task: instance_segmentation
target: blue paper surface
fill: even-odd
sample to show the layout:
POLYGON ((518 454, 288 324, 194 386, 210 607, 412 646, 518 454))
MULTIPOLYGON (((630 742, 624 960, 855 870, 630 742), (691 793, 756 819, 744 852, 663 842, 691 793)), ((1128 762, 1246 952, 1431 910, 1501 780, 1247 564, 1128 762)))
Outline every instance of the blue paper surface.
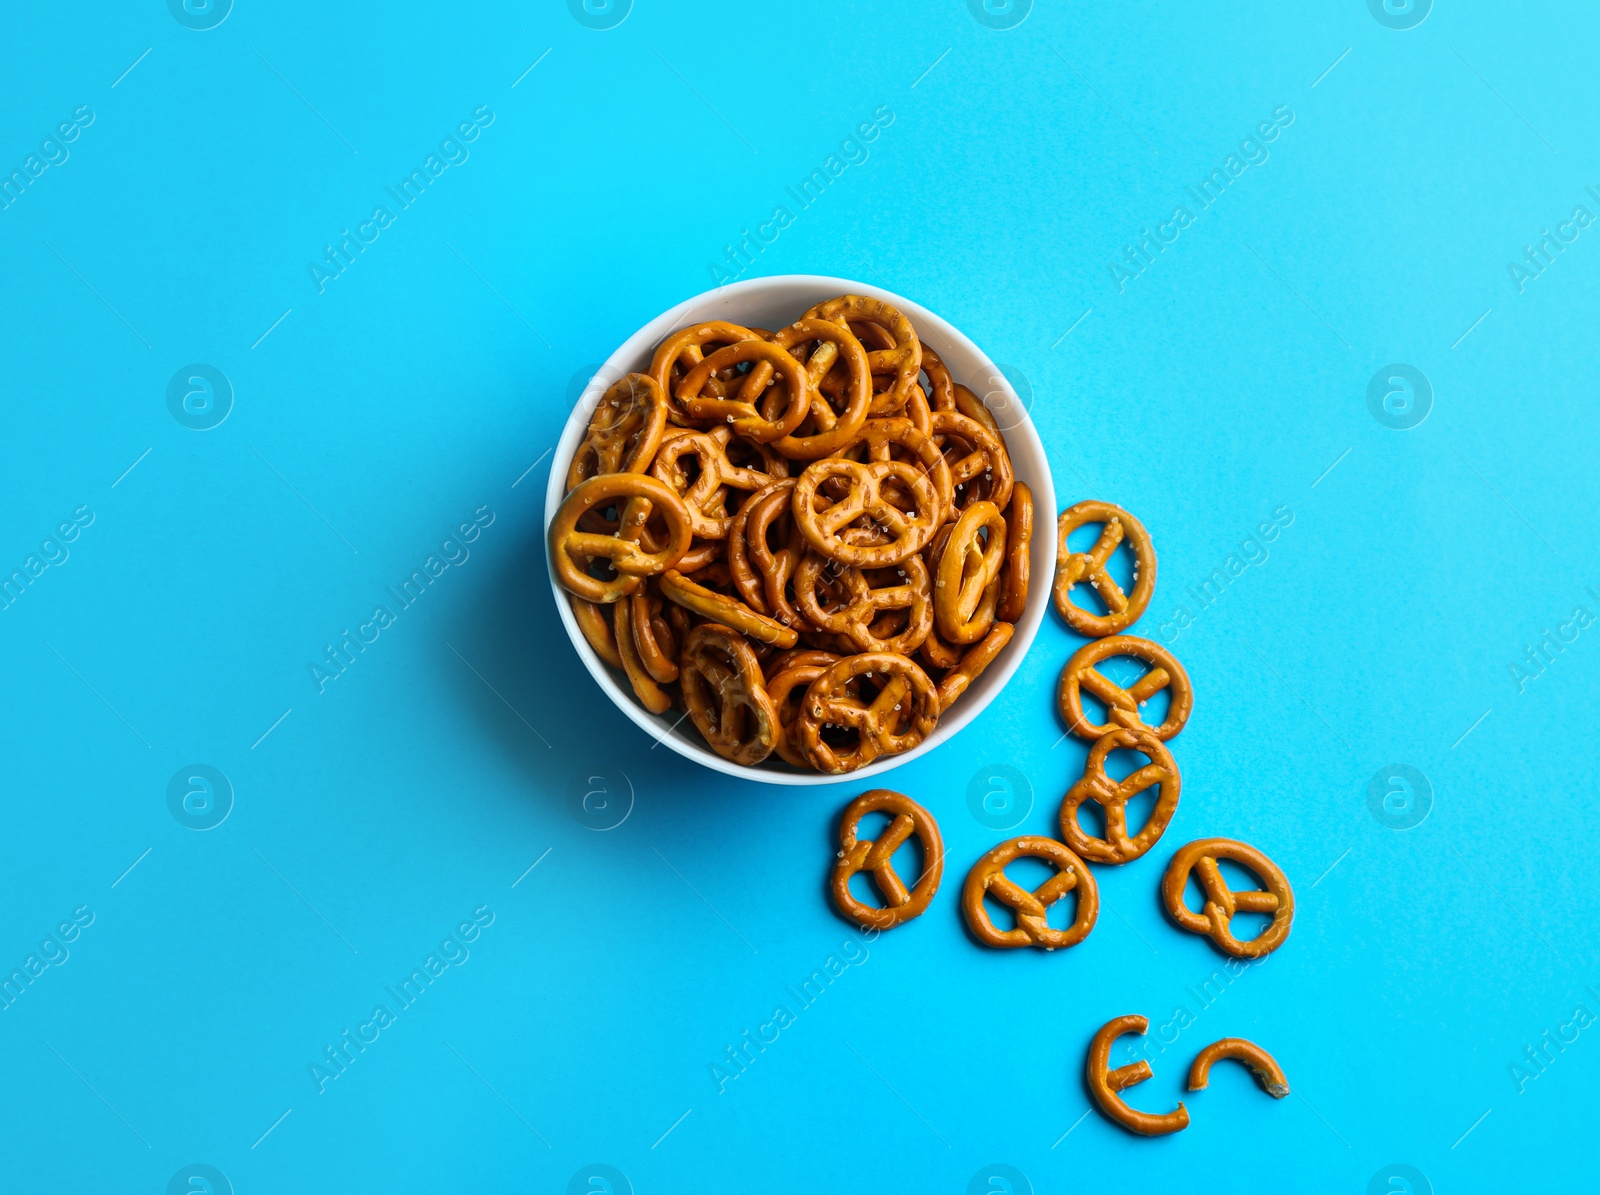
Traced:
POLYGON ((1302 6, 973 4, 693 5, 654 0, 460 6, 154 0, 87 11, 13 5, 0 51, 0 271, 6 279, 0 531, 7 775, 0 890, 10 1191, 1064 1191, 1090 1188, 1398 1192, 1592 1189, 1591 1110, 1600 1061, 1595 723, 1600 710, 1595 377, 1600 168, 1593 146, 1595 10, 1393 0, 1302 6), (837 812, 860 788, 769 789, 698 770, 628 724, 588 679, 554 617, 540 534, 550 447, 595 364, 657 312, 729 278, 795 272, 852 276, 905 294, 962 327, 1029 395, 1062 499, 1121 502, 1150 527, 1161 561, 1155 602, 1134 632, 1170 645, 1194 678, 1195 714, 1171 746, 1185 780, 1174 824, 1148 857, 1098 872, 1103 911, 1086 943, 1058 953, 983 950, 962 929, 957 896, 970 863, 1011 834, 1047 833, 1087 754, 1054 713, 1055 677, 1080 640, 1052 615, 1007 691, 959 738, 891 778, 938 816, 949 855, 942 889, 925 917, 868 941, 824 900, 837 812), (1253 842, 1284 867, 1299 903, 1289 943, 1242 971, 1161 914, 1156 884, 1179 844, 1217 834, 1253 842), (1147 1111, 1187 1101, 1192 1127, 1164 1140, 1132 1139, 1090 1110, 1080 1074, 1089 1037, 1125 1012, 1151 1018, 1153 1079, 1126 1094, 1147 1111), (1220 1036, 1250 1037, 1276 1054, 1294 1093, 1274 1102, 1229 1064, 1202 1094, 1182 1090, 1193 1053, 1220 1036))

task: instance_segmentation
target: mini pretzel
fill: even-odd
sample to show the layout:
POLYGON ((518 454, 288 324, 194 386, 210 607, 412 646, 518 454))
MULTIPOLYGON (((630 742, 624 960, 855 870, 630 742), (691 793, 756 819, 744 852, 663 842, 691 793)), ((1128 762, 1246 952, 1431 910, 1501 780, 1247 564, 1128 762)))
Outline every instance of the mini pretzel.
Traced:
POLYGON ((1012 639, 1014 626, 1007 622, 996 622, 984 639, 961 655, 956 666, 950 669, 939 682, 937 687, 940 700, 941 711, 948 710, 1012 639))
POLYGON ((1031 490, 1024 482, 1014 482, 1010 506, 1005 511, 1007 530, 1006 563, 1003 575, 1004 587, 996 613, 998 620, 1015 623, 1025 612, 1029 588, 1031 539, 1033 532, 1033 502, 1031 490))
POLYGON ((780 345, 761 340, 746 340, 722 347, 696 364, 676 387, 675 396, 684 412, 692 419, 724 421, 738 434, 765 444, 786 437, 802 424, 811 407, 812 384, 803 366, 780 345), (764 363, 783 377, 786 405, 774 418, 768 418, 757 404, 761 389, 752 384, 758 379, 747 376, 736 399, 702 395, 706 383, 716 372, 749 363, 764 363))
POLYGON ((660 444, 668 415, 666 398, 658 384, 648 374, 630 373, 611 385, 595 406, 584 438, 573 456, 567 475, 568 492, 590 476, 619 472, 646 472, 660 444))
POLYGON ((1224 1038, 1204 1048, 1194 1060, 1189 1073, 1188 1086, 1191 1091, 1207 1089, 1210 1067, 1217 1061, 1234 1060, 1243 1064, 1252 1072, 1261 1088, 1268 1094, 1277 1099, 1285 1098, 1290 1092, 1288 1082, 1281 1068, 1273 1057, 1259 1045, 1242 1038, 1224 1038))
POLYGON ((1061 838, 1077 853, 1093 863, 1123 864, 1144 855, 1164 833, 1176 810, 1182 784, 1175 761, 1161 741, 1149 733, 1118 727, 1096 741, 1090 751, 1082 778, 1068 790, 1060 810, 1061 838), (1106 760, 1111 751, 1119 749, 1137 750, 1148 756, 1151 761, 1118 783, 1106 774, 1106 760), (1153 786, 1159 786, 1159 795, 1148 820, 1138 834, 1130 837, 1127 825, 1127 801, 1153 786), (1086 801, 1094 801, 1102 807, 1105 823, 1105 839, 1093 837, 1083 830, 1078 820, 1079 807, 1086 801))
POLYGON ((734 584, 747 606, 798 630, 810 628, 795 606, 787 591, 796 568, 807 552, 807 545, 792 522, 792 492, 796 483, 792 478, 775 481, 746 500, 736 516, 727 539, 728 565, 734 584), (767 536, 775 524, 786 537, 784 547, 773 549, 767 536))
POLYGON ((676 564, 687 551, 692 534, 688 508, 668 486, 645 474, 618 473, 598 475, 581 483, 566 496, 551 523, 548 534, 550 555, 559 580, 570 592, 583 599, 600 603, 614 602, 637 587, 642 576, 660 573, 676 564), (577 530, 577 522, 588 509, 623 498, 628 498, 621 527, 615 536, 577 530), (668 537, 664 546, 650 552, 636 542, 652 512, 659 512, 667 523, 668 537), (596 557, 609 560, 619 576, 607 582, 590 576, 583 568, 596 557))
POLYGON ((981 640, 993 625, 999 593, 999 579, 1006 552, 1006 523, 997 506, 981 499, 968 507, 956 521, 939 558, 935 598, 935 613, 942 638, 955 645, 968 646, 981 640))
POLYGON ((1004 842, 984 855, 967 875, 962 898, 963 913, 970 930, 983 944, 998 948, 1040 946, 1047 950, 1070 947, 1084 940, 1095 925, 1098 912, 1098 888, 1086 864, 1068 848, 1049 837, 1025 836, 1004 842), (1004 868, 1018 857, 1036 857, 1054 865, 1058 872, 1032 893, 1006 878, 1004 868), (1064 930, 1057 930, 1046 923, 1047 908, 1073 890, 1079 895, 1074 923, 1064 930), (1016 927, 1003 931, 994 926, 983 903, 987 893, 1016 911, 1016 927))
POLYGON ((780 758, 798 768, 807 769, 811 766, 800 749, 794 731, 799 705, 811 683, 841 657, 829 652, 814 650, 785 652, 768 669, 767 691, 778 713, 780 730, 774 751, 780 758))
POLYGON ((911 321, 890 304, 877 299, 846 295, 817 304, 805 313, 805 317, 829 320, 847 326, 854 323, 865 323, 878 326, 892 337, 893 347, 868 353, 869 367, 874 374, 893 372, 895 380, 886 397, 875 400, 873 414, 887 413, 903 405, 907 394, 914 387, 921 368, 922 346, 911 321))
POLYGON ((888 584, 876 584, 859 569, 807 553, 794 574, 797 607, 811 626, 848 636, 859 652, 888 651, 910 656, 926 638, 935 616, 928 572, 920 557, 914 554, 884 574, 890 574, 888 584), (890 611, 905 611, 905 624, 897 633, 879 634, 875 623, 879 616, 890 611), (816 590, 824 572, 829 576, 840 599, 831 609, 824 608, 816 590))
POLYGON ((938 499, 939 509, 938 520, 941 524, 952 515, 954 494, 949 465, 929 433, 909 417, 875 418, 864 424, 857 440, 843 451, 843 455, 856 459, 883 461, 898 459, 913 463, 932 480, 938 499))
POLYGON ((1156 585, 1157 561, 1150 535, 1141 523, 1123 508, 1101 501, 1083 501, 1063 511, 1059 519, 1057 567, 1054 590, 1055 607, 1073 630, 1087 637, 1096 638, 1122 632, 1138 620, 1147 609, 1156 585), (1126 595, 1105 566, 1108 560, 1125 536, 1135 556, 1133 593, 1126 595), (1069 601, 1072 587, 1087 579, 1109 611, 1099 616, 1069 601), (1096 521, 1105 524, 1096 545, 1087 553, 1069 551, 1068 538, 1077 528, 1096 521))
POLYGON ((586 640, 603 662, 619 670, 623 668, 623 663, 618 651, 609 620, 606 616, 604 607, 569 594, 569 600, 577 623, 586 640))
POLYGON ((660 587, 663 596, 711 621, 734 629, 762 643, 790 648, 798 644, 798 632, 753 610, 739 600, 715 592, 670 568, 661 576, 660 587))
MULTIPOLYGON (((794 460, 817 460, 849 445, 867 419, 873 395, 872 380, 866 351, 848 327, 826 319, 803 318, 772 335, 772 342, 789 351, 808 342, 817 344, 804 365, 808 380, 812 383, 809 414, 815 430, 808 434, 792 433, 774 442, 773 447, 794 460), (817 385, 832 367, 842 369, 846 380, 841 396, 845 409, 837 412, 828 405, 817 385)), ((740 395, 767 385, 772 366, 758 361, 751 369, 740 395)))
MULTIPOLYGON (((702 361, 704 346, 708 344, 731 344, 757 338, 755 330, 725 321, 708 321, 678 330, 661 343, 654 354, 649 372, 668 399, 669 417, 674 425, 693 426, 697 423, 672 401, 676 385, 691 369, 702 361)), ((720 379, 710 379, 705 388, 719 394, 726 392, 720 379)))
POLYGON ((882 755, 900 754, 918 745, 935 726, 940 710, 937 693, 927 675, 906 656, 874 652, 844 657, 810 683, 794 726, 796 738, 807 761, 819 771, 836 775, 860 769, 882 755), (882 674, 885 684, 870 703, 850 694, 850 683, 867 674, 882 674), (848 750, 823 739, 824 726, 856 732, 857 742, 848 750))
POLYGON ((728 458, 727 449, 731 434, 725 426, 707 432, 683 431, 665 438, 651 467, 651 476, 671 487, 687 508, 694 536, 704 539, 725 539, 733 520, 724 507, 728 487, 755 492, 763 489, 774 480, 769 474, 735 464, 728 458), (691 481, 682 460, 686 455, 695 461, 699 474, 691 481))
POLYGON ((937 495, 932 482, 919 468, 903 461, 872 461, 864 463, 831 457, 808 466, 797 481, 792 502, 795 521, 810 545, 823 556, 860 567, 884 567, 899 563, 925 546, 938 528, 939 512, 937 495), (887 534, 888 542, 872 544, 848 542, 847 536, 852 524, 865 517, 887 534), (836 502, 819 509, 819 486, 833 478, 841 479, 846 492, 836 502), (914 509, 905 511, 891 503, 884 493, 884 483, 891 480, 910 496, 914 509))
POLYGON ((1181 929, 1208 937, 1221 952, 1235 957, 1260 958, 1280 947, 1290 934, 1294 908, 1293 892, 1283 871, 1260 850, 1244 843, 1222 837, 1194 841, 1180 848, 1171 861, 1162 879, 1161 896, 1168 914, 1181 929), (1216 864, 1223 858, 1244 866, 1263 882, 1263 889, 1236 891, 1229 889, 1216 864), (1236 911, 1273 915, 1267 927, 1255 939, 1241 943, 1231 932, 1230 923, 1236 911), (1199 882, 1205 899, 1204 912, 1194 913, 1185 903, 1185 891, 1191 871, 1199 882))
POLYGON ((926 809, 905 795, 886 789, 874 789, 855 798, 841 813, 839 825, 840 850, 832 870, 830 888, 836 908, 848 920, 862 927, 888 930, 918 916, 926 910, 941 881, 943 865, 943 844, 935 819, 926 809), (895 851, 915 832, 925 858, 922 872, 909 891, 891 862, 895 851), (850 878, 862 871, 869 871, 886 905, 879 908, 862 902, 849 890, 850 878), (874 811, 894 814, 892 822, 875 841, 857 839, 860 818, 874 811))
POLYGON ((1173 1112, 1162 1114, 1145 1113, 1129 1107, 1118 1093, 1151 1078, 1153 1074, 1148 1061, 1142 1060, 1108 1071, 1111 1047, 1117 1038, 1130 1033, 1145 1034, 1148 1028, 1148 1019, 1139 1015, 1127 1015, 1110 1020, 1094 1035, 1087 1055, 1085 1077, 1090 1094, 1101 1113, 1114 1123, 1133 1133, 1144 1136, 1165 1135, 1188 1128, 1189 1117, 1185 1106, 1181 1101, 1173 1112))
POLYGON ((928 403, 932 410, 955 410, 955 402, 953 380, 948 369, 937 352, 923 341, 921 369, 929 381, 928 403))
POLYGON ((626 608, 633 648, 645 669, 658 684, 669 684, 678 678, 679 670, 676 660, 680 638, 664 610, 664 604, 658 583, 651 579, 617 605, 619 615, 626 608))
POLYGON ((634 642, 632 617, 628 614, 632 596, 622 598, 617 605, 614 626, 615 639, 623 670, 641 704, 654 715, 663 713, 673 705, 672 695, 662 688, 644 664, 634 642))
POLYGON ((1061 674, 1058 692, 1058 707, 1070 731, 1081 738, 1097 740, 1116 727, 1148 731, 1161 741, 1169 740, 1179 733, 1189 718, 1193 701, 1192 685, 1186 672, 1169 650, 1154 642, 1131 636, 1113 636, 1088 643, 1071 657, 1061 674), (1149 664, 1151 669, 1127 690, 1108 679, 1094 665, 1119 656, 1135 657, 1149 664), (1142 720, 1139 707, 1162 688, 1170 688, 1169 708, 1163 723, 1149 728, 1142 720), (1105 704, 1110 722, 1102 726, 1090 722, 1083 711, 1081 693, 1085 690, 1105 704))
POLYGON ((1014 481, 1010 459, 1002 438, 978 421, 954 411, 935 411, 931 417, 932 433, 949 465, 957 506, 963 506, 979 498, 986 498, 1003 510, 1009 502, 1014 481))
POLYGON ((680 681, 685 706, 697 729, 716 753, 735 763, 750 766, 762 762, 773 750, 780 730, 776 710, 765 689, 759 663, 753 650, 737 632, 723 625, 708 623, 694 627, 686 640, 680 660, 680 681))

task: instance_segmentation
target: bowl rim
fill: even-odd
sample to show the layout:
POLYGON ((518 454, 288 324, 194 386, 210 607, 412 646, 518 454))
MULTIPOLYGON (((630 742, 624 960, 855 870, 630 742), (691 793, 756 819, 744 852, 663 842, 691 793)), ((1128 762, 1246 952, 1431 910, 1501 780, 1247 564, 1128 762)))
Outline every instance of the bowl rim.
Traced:
POLYGON ((577 654, 598 686, 635 725, 685 758, 728 776, 777 786, 812 786, 853 783, 883 774, 923 756, 950 740, 981 714, 1009 682, 1031 647, 1050 603, 1049 577, 1054 573, 1056 497, 1046 449, 1025 405, 1001 370, 973 340, 948 321, 915 301, 873 284, 826 275, 779 274, 741 280, 695 294, 649 320, 614 350, 591 378, 568 416, 553 451, 545 499, 543 537, 546 568, 559 617, 577 654), (762 292, 782 287, 815 289, 821 299, 848 293, 879 299, 901 310, 923 335, 925 328, 936 343, 957 345, 973 354, 986 370, 991 385, 1002 392, 1020 417, 1005 433, 1019 433, 1030 440, 1043 467, 1040 483, 1030 479, 1036 509, 1031 564, 1038 565, 1041 534, 1050 566, 1030 587, 1029 600, 1011 641, 985 673, 987 695, 981 700, 965 704, 950 722, 941 721, 922 743, 905 753, 883 757, 858 770, 838 775, 735 764, 670 726, 664 734, 661 721, 644 708, 598 656, 579 628, 567 592, 557 578, 548 543, 549 527, 565 494, 565 473, 597 402, 611 383, 629 371, 629 363, 651 355, 664 336, 677 329, 685 313, 707 299, 723 303, 749 292, 762 292))

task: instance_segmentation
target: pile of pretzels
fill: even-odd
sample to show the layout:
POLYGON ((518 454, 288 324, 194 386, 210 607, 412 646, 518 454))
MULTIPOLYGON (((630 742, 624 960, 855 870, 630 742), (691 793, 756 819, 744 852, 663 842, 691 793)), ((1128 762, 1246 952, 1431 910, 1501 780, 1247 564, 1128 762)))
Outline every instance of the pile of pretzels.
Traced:
MULTIPOLYGON (((1073 654, 1060 675, 1057 706, 1069 732, 1092 742, 1082 775, 1067 789, 1058 814, 1059 837, 1024 835, 994 846, 967 873, 959 905, 973 939, 990 948, 1068 949, 1086 940, 1098 920, 1098 886, 1090 865, 1122 865, 1146 855, 1162 837, 1177 809, 1182 778, 1167 743, 1184 728, 1194 702, 1189 676, 1170 651, 1154 642, 1123 633, 1146 611, 1155 587, 1156 557, 1149 533, 1131 513, 1110 503, 1086 500, 1060 514, 1054 605, 1070 627, 1091 641, 1073 654), (1007 867, 1019 858, 1034 858, 1054 871, 1040 887, 1030 890, 1006 876, 1007 867), (1139 659, 1148 669, 1127 688, 1100 672, 1098 665, 1119 657, 1139 659), (1134 555, 1133 586, 1125 591, 1107 569, 1111 556, 1124 541, 1134 555), (1118 781, 1108 773, 1108 758, 1119 749, 1143 754, 1149 761, 1118 781), (1157 790, 1151 812, 1137 832, 1128 827, 1128 803, 1151 788, 1157 790), (1060 929, 1048 923, 1050 907, 1070 894, 1076 895, 1072 921, 1060 929), (1081 528, 1098 524, 1102 529, 1089 551, 1071 552, 1068 539, 1081 528), (1079 815, 1086 803, 1099 806, 1104 830, 1096 836, 1082 826, 1079 815), (1073 591, 1085 583, 1096 592, 1103 614, 1072 602, 1073 591), (1146 702, 1168 689, 1167 708, 1159 723, 1145 720, 1146 702), (1097 724, 1083 706, 1085 692, 1102 703, 1107 721, 1097 724), (1007 907, 1014 924, 996 925, 988 903, 1007 907)), ((902 793, 877 788, 856 798, 841 812, 829 890, 838 913, 854 924, 886 930, 922 915, 938 892, 945 853, 937 822, 928 810, 902 793), (922 872, 908 885, 893 867, 893 854, 913 836, 921 846, 922 872), (883 903, 875 905, 851 892, 851 880, 859 873, 869 874, 883 903), (876 839, 861 838, 858 825, 868 813, 890 818, 876 839)), ((1255 960, 1281 947, 1290 933, 1294 896, 1283 870, 1254 846, 1227 838, 1204 838, 1177 849, 1159 882, 1161 901, 1176 927, 1208 938, 1225 956, 1255 960), (1253 872, 1262 887, 1235 890, 1221 874, 1219 860, 1253 872), (1240 939, 1232 925, 1240 912, 1268 915, 1268 923, 1254 937, 1240 939), (1191 910, 1184 895, 1192 877, 1203 892, 1203 911, 1191 910)), ((1110 1046, 1120 1035, 1147 1031, 1146 1017, 1130 1015, 1112 1019, 1094 1036, 1086 1061, 1085 1080, 1096 1105, 1108 1119, 1135 1134, 1154 1136, 1180 1131, 1190 1123, 1185 1105, 1161 1114, 1137 1111, 1119 1093, 1152 1076, 1147 1061, 1109 1068, 1110 1046)), ((1190 1072, 1190 1090, 1204 1090, 1212 1062, 1231 1058, 1249 1067, 1269 1096, 1284 1098, 1289 1084, 1272 1056, 1255 1043, 1228 1037, 1200 1051, 1190 1072)))
POLYGON ((981 398, 958 382, 901 311, 878 299, 846 294, 818 304, 777 332, 716 320, 681 328, 659 344, 648 371, 627 374, 603 393, 567 469, 565 497, 549 527, 550 558, 586 639, 604 662, 624 673, 641 705, 655 714, 680 707, 715 753, 745 767, 776 759, 798 768, 839 775, 916 747, 1009 641, 1027 602, 1033 507, 1030 489, 1015 479, 1003 432, 981 398))

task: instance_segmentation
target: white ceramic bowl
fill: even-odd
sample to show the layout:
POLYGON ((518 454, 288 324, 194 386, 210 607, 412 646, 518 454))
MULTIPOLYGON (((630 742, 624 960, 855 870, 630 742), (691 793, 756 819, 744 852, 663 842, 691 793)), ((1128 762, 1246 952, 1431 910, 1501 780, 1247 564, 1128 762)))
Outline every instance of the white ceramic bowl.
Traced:
POLYGON ((678 711, 653 716, 638 703, 625 676, 604 664, 580 632, 566 593, 550 570, 555 604, 574 647, 596 682, 631 721, 684 757, 722 773, 766 784, 818 785, 857 781, 877 776, 938 748, 973 720, 1004 687, 1032 643, 1049 604, 1056 552, 1056 500, 1044 447, 1018 395, 991 360, 974 343, 946 321, 906 298, 858 281, 814 275, 787 275, 737 282, 697 296, 650 321, 612 354, 586 389, 567 422, 554 453, 546 499, 546 532, 564 495, 565 475, 597 402, 613 382, 628 372, 647 370, 655 348, 669 333, 685 325, 716 319, 775 329, 788 325, 813 304, 841 294, 857 294, 887 301, 910 318, 920 337, 938 352, 954 378, 982 396, 1004 431, 1016 479, 1030 485, 1035 505, 1029 600, 1010 643, 918 747, 842 776, 795 770, 775 758, 755 768, 736 764, 717 756, 678 711))

